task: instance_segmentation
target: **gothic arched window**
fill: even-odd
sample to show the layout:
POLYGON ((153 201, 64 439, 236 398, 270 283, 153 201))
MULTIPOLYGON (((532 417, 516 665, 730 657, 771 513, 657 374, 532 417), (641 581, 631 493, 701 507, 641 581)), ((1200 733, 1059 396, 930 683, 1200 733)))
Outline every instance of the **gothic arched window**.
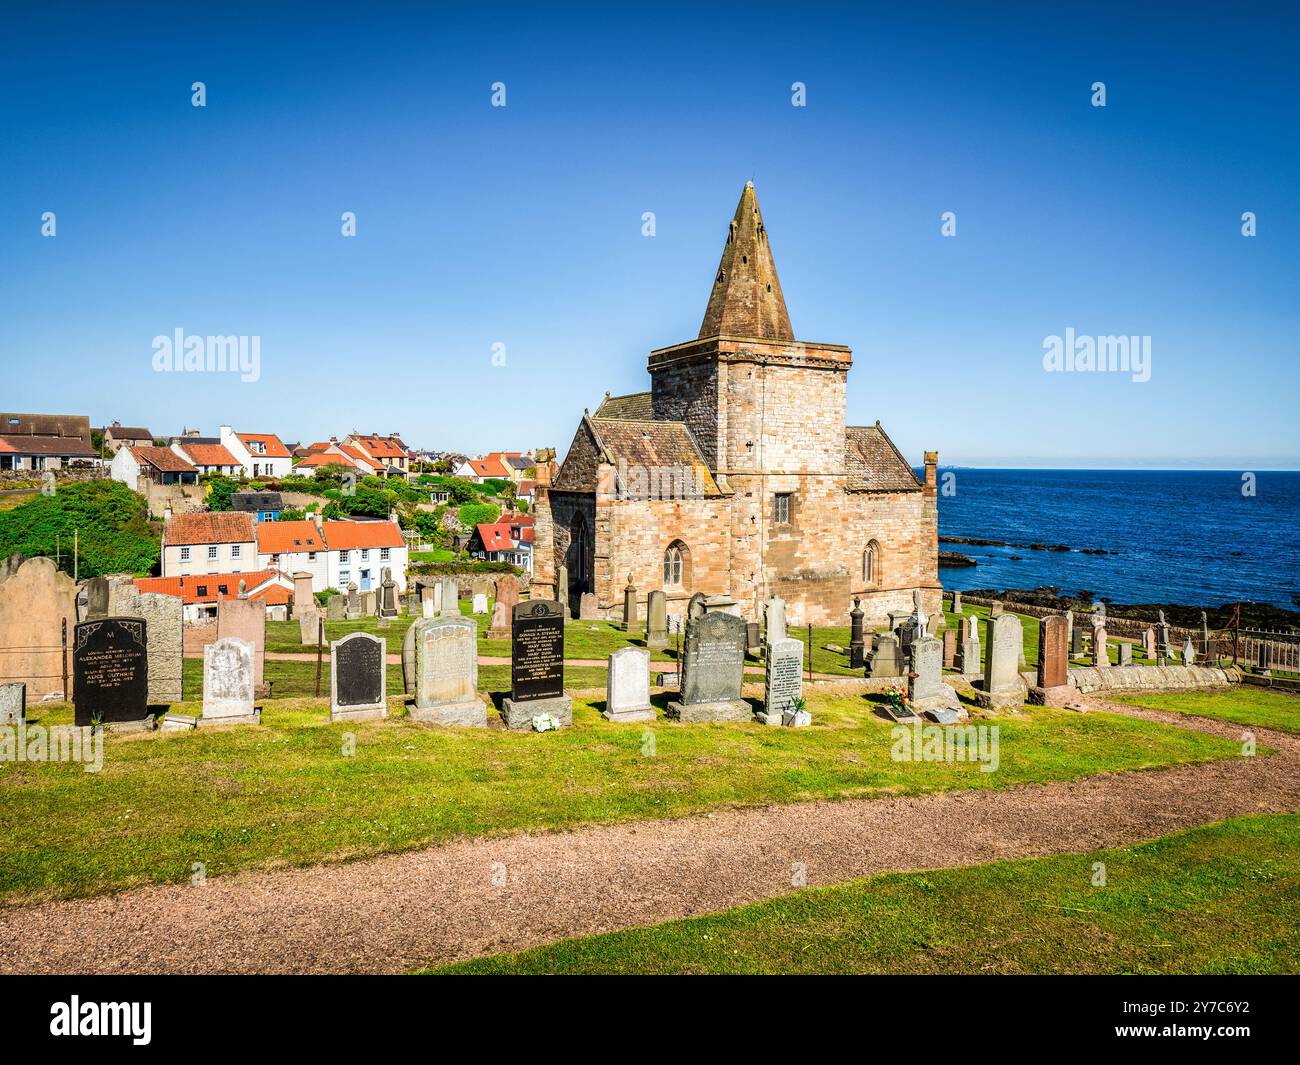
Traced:
POLYGON ((663 583, 666 588, 674 588, 683 587, 690 582, 690 557, 689 550, 684 543, 679 540, 674 540, 668 547, 664 555, 663 574, 663 583))
POLYGON ((864 585, 870 587, 879 585, 881 579, 880 568, 880 548, 877 541, 872 540, 867 546, 863 553, 862 574, 864 585))

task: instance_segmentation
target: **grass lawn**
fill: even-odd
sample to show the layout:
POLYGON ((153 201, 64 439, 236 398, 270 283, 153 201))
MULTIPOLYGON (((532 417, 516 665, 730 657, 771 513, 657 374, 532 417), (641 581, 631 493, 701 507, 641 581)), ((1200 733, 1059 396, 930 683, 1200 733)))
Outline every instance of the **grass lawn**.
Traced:
POLYGON ((958 869, 884 875, 826 888, 811 889, 715 915, 552 944, 525 952, 468 961, 436 971, 452 973, 721 974, 878 973, 1275 974, 1300 972, 1300 816, 1243 817, 1111 851, 1026 859, 958 869), (1093 886, 1094 862, 1105 863, 1105 886, 1093 886))
MULTIPOLYGON (((860 695, 808 690, 814 726, 796 730, 752 725, 611 725, 599 717, 602 700, 574 699, 574 728, 543 734, 480 730, 442 730, 411 723, 395 700, 388 721, 330 725, 326 699, 275 699, 264 706, 263 725, 107 736, 99 774, 69 764, 3 763, 0 773, 0 904, 99 894, 147 883, 184 881, 193 861, 205 861, 210 876, 244 869, 339 860, 472 837, 689 814, 713 808, 964 789, 987 789, 1236 756, 1240 745, 1203 734, 1104 713, 1082 715, 1043 707, 1000 718, 1000 769, 985 773, 973 762, 904 762, 891 760, 890 723, 872 714, 873 701, 860 695), (355 755, 343 753, 348 733, 355 735, 355 755)), ((31 723, 70 724, 71 707, 37 704, 28 710, 31 723)), ((177 707, 195 713, 197 703, 177 707)))
POLYGON ((1149 693, 1107 694, 1109 699, 1131 705, 1199 715, 1235 723, 1300 734, 1300 696, 1242 684, 1227 691, 1203 691, 1184 693, 1149 693))

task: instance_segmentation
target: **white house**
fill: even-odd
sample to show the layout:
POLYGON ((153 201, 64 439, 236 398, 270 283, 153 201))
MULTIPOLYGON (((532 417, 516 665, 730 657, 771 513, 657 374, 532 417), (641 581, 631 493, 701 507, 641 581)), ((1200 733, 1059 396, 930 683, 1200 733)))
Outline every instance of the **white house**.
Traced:
POLYGON ((224 425, 220 427, 220 443, 240 464, 245 476, 275 478, 288 476, 292 468, 292 455, 275 434, 261 433, 235 433, 230 426, 224 425))
POLYGON ((322 530, 311 520, 293 521, 264 521, 257 524, 258 557, 260 566, 293 574, 306 571, 312 574, 312 591, 322 591, 332 586, 329 579, 329 551, 322 530))
POLYGON ((200 475, 213 474, 228 476, 237 476, 242 468, 240 462, 223 444, 182 438, 173 441, 170 446, 173 452, 193 465, 198 471, 200 475))
POLYGON ((169 515, 165 522, 162 544, 161 576, 168 577, 213 574, 251 574, 263 568, 258 558, 255 515, 238 512, 199 512, 169 515))
POLYGON ((321 526, 329 555, 327 586, 345 591, 349 583, 356 583, 359 590, 364 591, 378 588, 382 581, 382 569, 389 568, 399 591, 406 591, 406 571, 409 559, 408 548, 398 525, 392 520, 339 520, 323 522, 321 526))

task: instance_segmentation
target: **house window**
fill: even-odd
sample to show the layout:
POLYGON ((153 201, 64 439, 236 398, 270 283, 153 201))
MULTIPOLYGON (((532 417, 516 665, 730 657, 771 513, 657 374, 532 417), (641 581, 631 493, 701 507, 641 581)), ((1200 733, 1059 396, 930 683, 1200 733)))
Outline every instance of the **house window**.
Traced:
POLYGON ((180 561, 185 562, 190 561, 190 547, 186 546, 182 546, 180 549, 180 561))
POLYGON ((350 562, 350 551, 344 550, 339 551, 339 560, 340 564, 345 564, 350 562))
POLYGON ((790 524, 790 513, 791 493, 775 493, 773 503, 773 524, 790 524))
POLYGON ((280 563, 280 554, 272 554, 271 559, 273 567, 278 568, 280 563))
POLYGON ((390 560, 390 549, 385 547, 380 549, 380 561, 385 562, 390 560))
POLYGON ((242 545, 238 544, 234 544, 231 548, 231 559, 238 559, 241 557, 242 545))
POLYGON ((216 560, 218 557, 219 549, 217 545, 209 545, 207 552, 207 557, 209 561, 216 560))
POLYGON ((361 560, 365 561, 369 559, 369 549, 361 549, 361 560))
POLYGON ((228 585, 224 584, 220 584, 218 587, 218 595, 224 596, 228 594, 228 585))
POLYGON ((341 570, 339 574, 339 584, 341 588, 345 589, 350 582, 350 571, 346 570, 341 570))
POLYGON ((308 552, 308 562, 316 562, 316 552, 308 552))
POLYGON ((202 597, 206 597, 207 593, 207 585, 198 585, 196 591, 197 596, 202 597))
POLYGON ((684 543, 679 540, 674 540, 669 546, 664 554, 663 579, 664 586, 676 588, 690 584, 690 552, 684 543))

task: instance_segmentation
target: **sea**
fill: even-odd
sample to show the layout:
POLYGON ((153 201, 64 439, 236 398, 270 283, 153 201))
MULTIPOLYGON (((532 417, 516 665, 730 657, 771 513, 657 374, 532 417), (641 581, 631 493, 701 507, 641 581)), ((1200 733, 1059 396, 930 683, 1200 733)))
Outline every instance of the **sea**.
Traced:
POLYGON ((939 468, 939 548, 976 559, 976 567, 940 567, 939 576, 946 590, 1057 587, 1063 595, 1084 591, 1116 603, 1174 603, 1205 608, 1240 601, 1256 601, 1294 610, 1300 607, 1292 598, 1300 594, 1300 472, 1185 471, 976 469, 939 468), (1069 546, 1069 552, 945 543, 946 536, 1069 546), (1106 549, 1106 555, 1081 553, 1094 548, 1106 549))

